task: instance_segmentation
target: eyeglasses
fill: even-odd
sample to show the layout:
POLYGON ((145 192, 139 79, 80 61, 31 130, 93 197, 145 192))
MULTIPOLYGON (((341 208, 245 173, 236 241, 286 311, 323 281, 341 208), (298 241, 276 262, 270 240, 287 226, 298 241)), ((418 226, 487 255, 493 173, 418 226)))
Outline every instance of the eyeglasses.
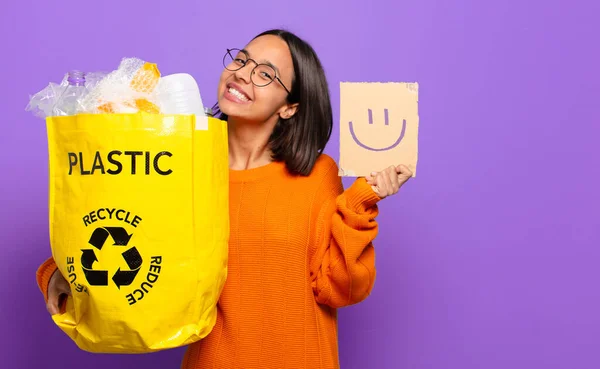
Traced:
POLYGON ((226 69, 230 71, 236 71, 244 67, 250 61, 257 65, 252 70, 250 74, 251 83, 259 87, 264 87, 277 80, 289 95, 291 93, 281 80, 277 75, 274 66, 267 64, 261 64, 250 58, 246 51, 233 48, 235 49, 228 49, 223 59, 223 64, 226 69))

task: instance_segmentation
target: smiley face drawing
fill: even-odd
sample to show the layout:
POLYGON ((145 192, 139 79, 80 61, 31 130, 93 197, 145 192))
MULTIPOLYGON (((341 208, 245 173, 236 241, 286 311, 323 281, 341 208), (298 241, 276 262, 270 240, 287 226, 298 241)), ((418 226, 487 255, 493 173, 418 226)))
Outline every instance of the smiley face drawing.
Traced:
POLYGON ((418 128, 419 124, 418 109, 418 83, 382 82, 340 82, 340 149, 339 172, 340 176, 355 177, 361 177, 369 175, 373 171, 382 170, 392 165, 404 164, 409 167, 415 177, 418 152, 418 128))
MULTIPOLYGON (((368 150, 373 151, 385 151, 390 150, 398 146, 404 137, 406 130, 406 119, 403 119, 402 128, 401 132, 399 136, 395 142, 391 145, 386 147, 380 148, 374 148, 367 145, 361 142, 357 136, 354 130, 353 122, 351 120, 349 123, 349 129, 352 137, 355 142, 361 147, 368 150)), ((386 108, 384 109, 385 125, 389 127, 389 116, 388 109, 386 108)), ((373 120, 372 109, 368 109, 368 121, 371 126, 373 124, 373 120)))

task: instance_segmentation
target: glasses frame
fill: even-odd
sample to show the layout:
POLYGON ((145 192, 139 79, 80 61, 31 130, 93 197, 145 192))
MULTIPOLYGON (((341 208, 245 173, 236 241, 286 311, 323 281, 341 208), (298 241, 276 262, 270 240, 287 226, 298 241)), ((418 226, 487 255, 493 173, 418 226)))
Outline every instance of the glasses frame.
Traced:
POLYGON ((258 87, 265 87, 269 85, 276 79, 286 91, 289 94, 291 94, 290 90, 289 90, 277 75, 277 70, 271 65, 263 63, 259 63, 255 60, 249 57, 248 53, 244 50, 234 48, 228 49, 223 57, 223 65, 227 70, 232 71, 237 71, 245 67, 250 61, 254 63, 255 67, 251 69, 250 79, 253 84, 258 87), (253 81, 252 77, 254 74, 256 68, 261 65, 265 65, 273 69, 275 73, 274 79, 266 84, 262 85, 257 84, 253 81), (233 69, 229 67, 234 63, 226 64, 226 59, 229 55, 235 61, 234 57, 231 52, 242 53, 246 56, 245 62, 240 67, 233 69))

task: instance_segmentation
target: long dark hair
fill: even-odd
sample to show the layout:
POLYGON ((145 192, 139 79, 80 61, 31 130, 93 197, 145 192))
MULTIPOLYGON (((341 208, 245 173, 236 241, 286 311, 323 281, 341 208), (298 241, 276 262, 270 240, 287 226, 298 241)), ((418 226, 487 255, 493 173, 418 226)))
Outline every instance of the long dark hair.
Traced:
MULTIPOLYGON (((333 125, 332 110, 328 85, 322 65, 314 50, 308 43, 289 31, 278 29, 272 29, 259 34, 255 38, 267 35, 278 36, 286 42, 290 50, 293 62, 294 74, 290 93, 287 97, 288 104, 298 103, 298 111, 290 118, 285 120, 279 119, 268 142, 274 161, 284 161, 289 173, 306 176, 310 174, 318 157, 323 151, 331 136, 333 125)), ((212 110, 219 119, 227 120, 227 116, 219 110, 216 103, 212 110)))

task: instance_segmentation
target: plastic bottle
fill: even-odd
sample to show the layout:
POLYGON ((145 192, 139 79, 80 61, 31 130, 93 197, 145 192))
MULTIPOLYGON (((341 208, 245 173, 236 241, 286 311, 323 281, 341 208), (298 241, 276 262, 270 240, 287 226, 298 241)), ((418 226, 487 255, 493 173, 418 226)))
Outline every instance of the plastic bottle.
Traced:
POLYGON ((59 116, 74 115, 82 112, 83 108, 81 103, 88 91, 85 85, 85 73, 76 70, 68 73, 68 76, 67 80, 68 84, 54 105, 51 113, 55 116, 59 116))
POLYGON ((186 73, 177 73, 161 77, 159 84, 159 92, 158 96, 161 114, 178 114, 187 115, 192 114, 196 115, 196 129, 208 129, 208 122, 198 85, 193 77, 186 73))

